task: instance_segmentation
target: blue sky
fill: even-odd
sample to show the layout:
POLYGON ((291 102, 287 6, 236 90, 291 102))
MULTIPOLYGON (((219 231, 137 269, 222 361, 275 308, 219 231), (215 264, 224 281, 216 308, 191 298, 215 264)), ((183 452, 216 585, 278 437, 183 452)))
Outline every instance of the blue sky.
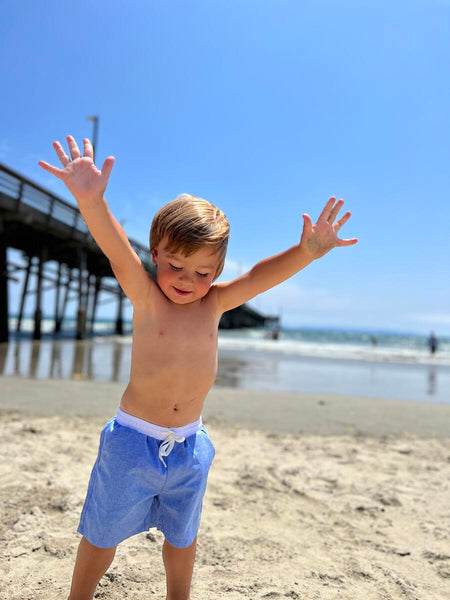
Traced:
MULTIPOLYGON (((72 202, 63 184, 37 166, 39 158, 56 164, 51 142, 71 133, 79 140, 91 134, 92 124, 85 119, 90 114, 100 115, 98 163, 111 154, 117 157, 106 196, 113 214, 123 222, 128 235, 145 244, 154 211, 182 191, 207 198, 226 212, 232 228, 227 263, 221 280, 233 278, 262 259, 297 243, 301 234, 303 211, 316 220, 329 196, 342 197, 353 216, 341 231, 342 238, 359 237, 357 246, 336 249, 288 281, 250 302, 261 312, 281 313, 284 325, 377 329, 450 335, 449 191, 450 187, 450 0, 349 1, 251 0, 142 0, 63 3, 52 0, 3 1, 0 28, 1 100, 0 161, 72 202)), ((11 285, 11 311, 17 306, 18 285, 11 285)), ((52 295, 46 295, 46 307, 52 307, 52 295)))

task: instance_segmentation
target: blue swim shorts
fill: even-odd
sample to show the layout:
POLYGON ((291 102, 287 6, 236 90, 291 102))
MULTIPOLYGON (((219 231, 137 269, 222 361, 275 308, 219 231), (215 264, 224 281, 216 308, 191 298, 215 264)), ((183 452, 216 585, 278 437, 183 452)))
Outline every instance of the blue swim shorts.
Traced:
POLYGON ((107 422, 101 432, 98 455, 92 471, 78 530, 91 544, 103 548, 113 547, 129 537, 154 527, 162 531, 170 544, 179 548, 191 546, 199 529, 203 498, 206 488, 208 472, 216 451, 201 420, 183 427, 173 428, 160 427, 119 410, 117 415, 107 422))

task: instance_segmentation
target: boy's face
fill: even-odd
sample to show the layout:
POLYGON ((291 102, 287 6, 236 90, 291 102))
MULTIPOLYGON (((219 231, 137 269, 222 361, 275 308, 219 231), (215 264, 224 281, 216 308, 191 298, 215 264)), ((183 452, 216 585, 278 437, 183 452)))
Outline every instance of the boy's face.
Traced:
POLYGON ((160 288, 169 300, 177 304, 188 304, 200 299, 207 294, 215 276, 219 260, 219 254, 211 254, 211 249, 206 247, 200 249, 188 257, 180 252, 174 253, 166 249, 167 240, 165 237, 152 252, 153 263, 157 265, 157 281, 160 288))

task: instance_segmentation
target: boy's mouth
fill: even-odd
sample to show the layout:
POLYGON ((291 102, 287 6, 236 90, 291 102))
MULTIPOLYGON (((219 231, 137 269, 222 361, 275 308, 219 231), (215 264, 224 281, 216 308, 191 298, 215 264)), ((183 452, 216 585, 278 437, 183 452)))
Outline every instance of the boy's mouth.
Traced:
POLYGON ((179 289, 174 286, 173 286, 175 291, 179 294, 182 295, 187 295, 191 293, 190 291, 186 291, 182 290, 179 289))

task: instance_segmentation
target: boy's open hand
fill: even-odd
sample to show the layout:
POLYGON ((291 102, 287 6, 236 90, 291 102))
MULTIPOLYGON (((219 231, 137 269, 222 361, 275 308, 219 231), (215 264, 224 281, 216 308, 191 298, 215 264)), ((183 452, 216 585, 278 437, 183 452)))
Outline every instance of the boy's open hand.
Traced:
POLYGON ((40 166, 60 179, 65 183, 78 202, 90 201, 102 198, 114 163, 114 157, 107 157, 100 172, 94 164, 93 148, 88 138, 84 138, 84 156, 82 157, 79 149, 73 137, 67 135, 67 140, 71 159, 66 154, 61 144, 57 141, 52 144, 63 166, 63 169, 57 168, 43 161, 38 161, 40 166))
POLYGON ((325 206, 314 227, 310 217, 307 213, 303 214, 304 224, 300 245, 313 259, 319 258, 337 246, 341 247, 357 244, 358 238, 346 239, 341 239, 336 236, 341 227, 347 222, 351 215, 350 211, 334 223, 336 217, 345 202, 341 199, 335 204, 336 198, 332 197, 325 206))

